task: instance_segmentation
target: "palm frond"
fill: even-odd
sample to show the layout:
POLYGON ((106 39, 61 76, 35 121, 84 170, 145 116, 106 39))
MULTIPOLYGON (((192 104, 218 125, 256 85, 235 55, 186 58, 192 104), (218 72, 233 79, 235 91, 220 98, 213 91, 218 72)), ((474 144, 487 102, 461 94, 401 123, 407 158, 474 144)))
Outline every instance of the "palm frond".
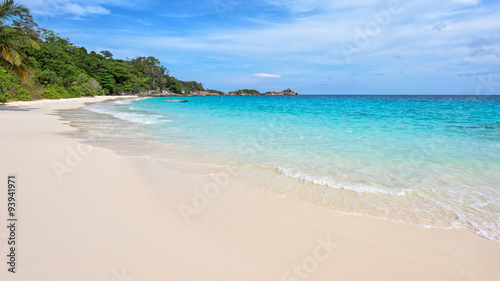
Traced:
POLYGON ((10 64, 14 64, 13 59, 12 50, 6 46, 0 46, 0 56, 6 61, 10 64))
POLYGON ((10 69, 20 77, 23 81, 27 82, 34 69, 27 59, 23 51, 23 48, 33 48, 40 49, 40 46, 36 40, 25 32, 22 28, 18 27, 7 26, 3 24, 3 21, 16 17, 20 17, 24 15, 29 14, 29 10, 23 6, 16 3, 12 0, 4 0, 0 2, 0 65, 10 69))
POLYGON ((21 28, 13 27, 7 27, 4 26, 0 27, 0 44, 4 43, 2 42, 7 42, 18 43, 16 44, 22 47, 28 47, 38 49, 40 48, 40 46, 35 38, 25 33, 21 28))
POLYGON ((27 82, 32 73, 32 70, 29 68, 25 66, 21 65, 22 66, 16 66, 12 67, 12 69, 23 81, 27 82))
POLYGON ((0 22, 2 22, 7 19, 24 14, 30 12, 27 8, 22 5, 14 3, 14 1, 12 0, 5 0, 0 3, 0 22))

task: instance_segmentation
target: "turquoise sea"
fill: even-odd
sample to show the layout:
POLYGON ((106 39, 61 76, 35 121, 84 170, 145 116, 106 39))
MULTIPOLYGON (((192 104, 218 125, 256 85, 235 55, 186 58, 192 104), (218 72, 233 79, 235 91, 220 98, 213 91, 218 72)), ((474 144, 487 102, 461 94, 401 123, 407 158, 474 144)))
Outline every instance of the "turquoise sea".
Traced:
POLYGON ((188 97, 189 103, 165 103, 165 97, 91 104, 82 109, 61 113, 89 134, 100 135, 101 144, 118 152, 182 162, 226 168, 231 179, 250 188, 341 212, 360 214, 378 218, 440 228, 465 228, 487 238, 500 242, 500 96, 274 96, 264 97, 248 96, 232 97, 188 97))

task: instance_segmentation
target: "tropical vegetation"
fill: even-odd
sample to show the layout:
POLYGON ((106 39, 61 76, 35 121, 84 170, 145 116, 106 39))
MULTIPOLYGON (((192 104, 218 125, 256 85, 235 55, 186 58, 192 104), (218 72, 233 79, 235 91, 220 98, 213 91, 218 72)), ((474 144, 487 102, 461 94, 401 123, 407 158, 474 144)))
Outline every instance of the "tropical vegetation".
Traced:
MULTIPOLYGON (((9 100, 27 100, 44 98, 51 99, 101 95, 128 93, 133 94, 150 90, 167 90, 174 93, 187 95, 192 92, 205 90, 202 84, 194 81, 182 81, 171 76, 167 68, 161 65, 160 61, 154 57, 138 57, 128 60, 114 59, 111 51, 103 50, 98 53, 73 44, 69 39, 61 37, 53 31, 42 28, 34 21, 28 9, 16 3, 12 0, 4 0, 0 5, 0 103, 9 100)), ((215 90, 208 90, 214 93, 223 93, 215 90)))

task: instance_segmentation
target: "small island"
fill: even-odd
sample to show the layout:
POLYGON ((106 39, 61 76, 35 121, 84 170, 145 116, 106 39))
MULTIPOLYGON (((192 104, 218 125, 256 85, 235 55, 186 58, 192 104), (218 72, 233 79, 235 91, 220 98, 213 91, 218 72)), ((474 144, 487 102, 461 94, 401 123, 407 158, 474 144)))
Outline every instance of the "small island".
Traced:
POLYGON ((161 90, 151 90, 135 94, 142 97, 168 97, 191 96, 298 96, 298 93, 288 88, 288 89, 281 91, 274 90, 263 93, 256 90, 252 90, 246 89, 232 91, 225 93, 221 91, 211 90, 198 90, 187 92, 183 91, 180 93, 174 92, 169 89, 161 90))

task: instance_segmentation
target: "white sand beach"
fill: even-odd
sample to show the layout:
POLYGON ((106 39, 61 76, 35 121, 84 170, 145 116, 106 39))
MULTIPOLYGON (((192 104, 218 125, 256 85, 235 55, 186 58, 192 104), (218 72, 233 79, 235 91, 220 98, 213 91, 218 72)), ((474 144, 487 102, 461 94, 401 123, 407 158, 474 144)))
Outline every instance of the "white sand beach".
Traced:
POLYGON ((103 280, 163 281, 310 280, 357 280, 414 280, 419 281, 500 280, 500 244, 483 238, 469 231, 457 229, 435 229, 333 212, 288 199, 274 197, 231 182, 223 171, 201 169, 188 165, 162 164, 152 159, 122 156, 109 150, 84 144, 75 136, 78 129, 59 119, 54 110, 80 107, 87 102, 99 102, 111 97, 99 97, 64 100, 23 102, 0 105, 0 176, 2 184, 0 195, 0 251, 3 261, 0 267, 0 280, 56 281, 103 280), (16 232, 16 273, 9 272, 8 257, 7 176, 16 174, 16 210, 18 218, 16 232))

